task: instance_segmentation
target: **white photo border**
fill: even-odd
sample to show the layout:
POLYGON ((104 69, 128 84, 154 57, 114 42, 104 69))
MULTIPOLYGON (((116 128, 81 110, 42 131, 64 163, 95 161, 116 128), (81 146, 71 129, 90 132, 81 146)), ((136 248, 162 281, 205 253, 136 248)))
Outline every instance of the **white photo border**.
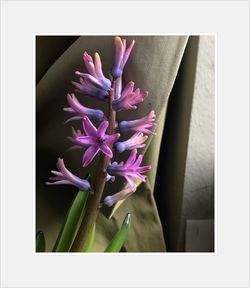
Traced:
POLYGON ((215 2, 180 1, 174 2, 152 1, 117 2, 109 1, 84 2, 72 1, 2 1, 1 7, 1 149, 1 287, 233 287, 246 287, 249 283, 249 158, 249 83, 249 1, 227 1, 215 2), (35 142, 35 86, 35 64, 34 35, 48 34, 59 35, 97 35, 104 34, 140 34, 155 35, 216 34, 217 42, 216 119, 216 220, 216 253, 158 253, 98 254, 34 254, 34 248, 35 142), (121 11, 130 21, 122 21, 122 17, 115 11, 121 11))

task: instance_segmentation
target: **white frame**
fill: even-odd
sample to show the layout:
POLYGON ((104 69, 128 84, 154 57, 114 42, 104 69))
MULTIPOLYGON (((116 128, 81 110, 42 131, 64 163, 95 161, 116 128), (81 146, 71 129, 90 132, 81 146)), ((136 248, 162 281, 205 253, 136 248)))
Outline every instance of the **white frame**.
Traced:
POLYGON ((248 179, 249 175, 248 152, 249 139, 245 132, 249 130, 248 116, 249 74, 249 26, 249 1, 197 2, 180 1, 176 2, 151 1, 125 2, 116 3, 103 1, 89 2, 68 1, 61 2, 3 1, 1 5, 1 120, 1 230, 1 251, 2 287, 189 287, 247 287, 249 283, 249 229, 249 210, 248 179), (217 35, 218 67, 217 98, 216 153, 217 181, 216 186, 218 190, 216 209, 217 253, 135 253, 106 255, 97 253, 91 254, 37 254, 33 252, 34 226, 34 157, 35 153, 34 138, 35 126, 31 119, 35 120, 34 101, 34 76, 34 35, 39 34, 73 35, 96 34, 131 34, 135 29, 133 25, 136 25, 137 34, 203 34, 211 34, 211 31, 217 35), (129 15, 130 22, 123 23, 115 12, 119 8, 129 15), (101 26, 91 20, 92 13, 81 13, 85 9, 94 13, 95 19, 105 20, 101 26), (158 16, 151 22, 147 21, 153 14, 158 16), (232 216, 232 208, 237 205, 237 212, 232 216), (23 133, 23 127, 34 134, 23 133), (232 138, 231 127, 234 127, 235 138, 232 138), (19 246, 15 246, 17 234, 19 237, 19 246), (27 70, 17 73, 18 68, 27 70), (232 119, 232 110, 237 116, 232 119), (22 169, 15 173, 20 164, 22 169), (151 267, 158 267, 153 273, 151 267), (231 152, 238 148, 237 154, 231 152), (228 222, 235 224, 227 227, 228 222), (232 24, 232 15, 236 21, 232 24), (241 166, 241 175, 237 168, 241 166), (91 27, 86 25, 92 21, 91 27), (116 23, 115 31, 112 23, 116 23), (233 67, 239 73, 234 73, 233 67), (97 270, 97 276, 92 273, 97 270))

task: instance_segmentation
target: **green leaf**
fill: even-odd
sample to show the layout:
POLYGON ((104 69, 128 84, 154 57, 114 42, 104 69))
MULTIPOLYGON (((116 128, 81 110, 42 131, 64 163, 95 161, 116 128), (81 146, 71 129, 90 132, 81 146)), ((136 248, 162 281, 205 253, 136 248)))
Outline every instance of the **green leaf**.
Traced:
POLYGON ((42 231, 38 231, 36 235, 36 252, 45 252, 46 243, 45 240, 44 233, 42 231))
POLYGON ((107 247, 104 252, 120 252, 121 249, 126 239, 130 228, 131 222, 131 215, 129 212, 124 220, 122 225, 120 229, 115 235, 107 247))
POLYGON ((83 216, 85 207, 89 193, 90 192, 87 192, 79 191, 76 196, 69 209, 64 223, 60 231, 57 239, 55 243, 54 247, 52 251, 55 252, 68 252, 70 249, 78 227, 80 222, 80 220, 83 216))
POLYGON ((94 222, 94 224, 91 231, 88 239, 86 244, 83 249, 82 252, 91 252, 92 250, 95 237, 96 228, 96 224, 94 222))

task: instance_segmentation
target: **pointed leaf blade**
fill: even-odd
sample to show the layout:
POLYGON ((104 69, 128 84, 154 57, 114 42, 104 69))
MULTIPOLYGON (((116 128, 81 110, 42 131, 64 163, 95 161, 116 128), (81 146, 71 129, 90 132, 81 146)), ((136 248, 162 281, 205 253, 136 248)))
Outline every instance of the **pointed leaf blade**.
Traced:
POLYGON ((121 249, 123 245, 126 240, 131 224, 131 215, 132 214, 128 213, 124 220, 122 225, 120 229, 115 235, 107 247, 104 252, 120 252, 121 249))
POLYGON ((76 196, 69 209, 64 223, 60 231, 57 239, 53 249, 53 252, 67 252, 69 251, 76 233, 81 218, 82 218, 89 193, 90 192, 87 192, 79 191, 76 196))

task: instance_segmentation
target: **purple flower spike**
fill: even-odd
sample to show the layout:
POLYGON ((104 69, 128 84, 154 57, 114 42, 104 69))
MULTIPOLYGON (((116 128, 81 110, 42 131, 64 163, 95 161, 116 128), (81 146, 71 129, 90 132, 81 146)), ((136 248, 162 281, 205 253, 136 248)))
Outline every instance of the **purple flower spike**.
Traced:
POLYGON ((154 127, 157 125, 154 122, 156 118, 156 115, 154 111, 152 110, 148 115, 140 119, 129 121, 123 121, 119 123, 119 128, 121 132, 132 131, 142 132, 142 133, 150 135, 156 135, 156 133, 148 129, 149 128, 154 127))
POLYGON ((46 184, 51 185, 61 185, 59 184, 73 185, 77 187, 78 187, 78 189, 82 191, 86 191, 90 189, 90 184, 87 180, 79 178, 73 174, 65 167, 63 159, 58 158, 57 167, 58 171, 54 171, 54 170, 51 171, 55 176, 49 178, 49 180, 54 181, 56 182, 46 182, 46 184))
POLYGON ((114 146, 115 146, 116 151, 120 153, 125 151, 126 150, 131 150, 139 148, 141 148, 145 147, 146 144, 142 144, 147 140, 148 136, 142 135, 144 134, 140 132, 136 132, 131 138, 126 141, 120 142, 116 142, 114 146))
POLYGON ((120 200, 124 200, 128 198, 130 195, 134 193, 130 188, 124 188, 126 189, 122 190, 119 192, 115 194, 110 196, 106 196, 104 200, 104 204, 110 207, 114 205, 114 203, 115 203, 120 200))
POLYGON ((143 182, 145 182, 145 177, 140 174, 143 173, 147 172, 151 170, 151 166, 140 166, 143 156, 140 154, 136 160, 137 151, 138 150, 134 149, 125 163, 122 162, 118 164, 117 162, 113 162, 112 164, 108 166, 107 170, 108 174, 112 176, 116 176, 117 175, 122 176, 127 180, 129 188, 130 188, 134 193, 136 189, 136 185, 133 179, 134 178, 141 180, 143 182))
POLYGON ((83 126, 86 136, 82 136, 76 137, 76 141, 84 145, 89 145, 88 149, 86 151, 83 156, 82 163, 83 167, 85 167, 89 165, 97 153, 100 151, 102 152, 110 158, 114 157, 112 151, 109 147, 112 143, 116 142, 120 136, 120 134, 115 134, 109 135, 105 134, 106 131, 109 125, 109 121, 102 121, 97 130, 96 127, 95 127, 87 116, 86 115, 83 119, 83 126))
POLYGON ((147 91, 143 93, 139 90, 141 89, 136 89, 134 92, 134 82, 129 82, 128 84, 122 93, 120 98, 113 101, 112 104, 113 108, 117 111, 132 109, 136 109, 137 108, 135 105, 140 103, 144 101, 145 97, 149 96, 147 91))
POLYGON ((127 61, 133 47, 135 43, 135 41, 133 40, 129 47, 126 49, 126 40, 119 37, 115 37, 115 62, 112 70, 112 74, 114 78, 117 78, 121 76, 123 72, 124 67, 127 61))
POLYGON ((73 93, 71 94, 67 94, 67 100, 70 107, 64 108, 63 109, 64 111, 76 114, 76 115, 68 119, 65 123, 67 123, 73 120, 77 120, 81 119, 85 116, 87 116, 90 118, 96 119, 100 121, 103 120, 104 120, 104 114, 102 110, 88 108, 80 104, 80 103, 73 93))

